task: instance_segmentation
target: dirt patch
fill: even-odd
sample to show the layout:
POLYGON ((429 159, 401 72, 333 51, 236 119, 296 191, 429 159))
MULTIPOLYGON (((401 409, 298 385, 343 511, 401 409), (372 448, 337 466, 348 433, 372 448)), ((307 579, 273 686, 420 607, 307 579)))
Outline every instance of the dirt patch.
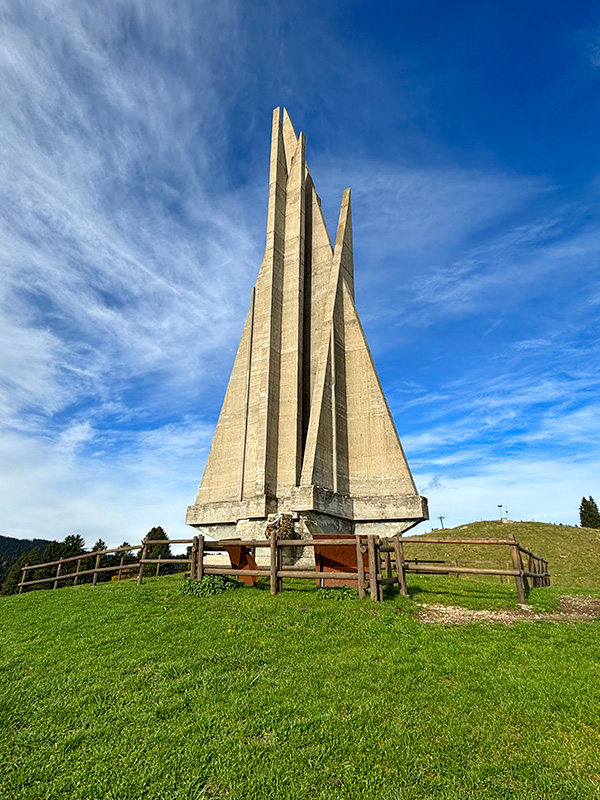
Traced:
POLYGON ((536 612, 526 605, 515 610, 510 609, 488 610, 472 610, 454 606, 446 606, 439 604, 422 604, 416 617, 420 622, 431 624, 459 625, 473 622, 511 624, 518 621, 531 621, 570 622, 579 621, 590 622, 600 617, 600 599, 587 596, 564 596, 559 598, 560 611, 546 613, 536 612))

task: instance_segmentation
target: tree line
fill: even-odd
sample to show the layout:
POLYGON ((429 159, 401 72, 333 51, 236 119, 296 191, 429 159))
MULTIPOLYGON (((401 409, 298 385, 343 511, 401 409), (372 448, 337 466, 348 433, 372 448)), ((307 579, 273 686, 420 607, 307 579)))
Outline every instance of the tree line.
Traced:
MULTIPOLYGON (((64 558, 90 556, 95 553, 108 549, 106 544, 101 538, 94 544, 91 550, 86 550, 84 540, 79 534, 67 535, 62 542, 50 541, 43 550, 38 544, 30 550, 21 554, 13 564, 2 586, 1 595, 16 594, 21 578, 23 566, 34 565, 57 561, 64 558)), ((164 543, 148 546, 147 558, 168 560, 173 557, 168 542, 169 538, 165 530, 160 526, 151 528, 145 538, 164 541, 164 543)), ((139 563, 139 552, 124 550, 120 553, 104 554, 100 557, 100 567, 118 566, 123 556, 123 567, 139 563)), ((29 571, 27 581, 53 577, 56 572, 56 567, 42 567, 29 571)), ((75 573, 77 562, 73 561, 62 566, 61 575, 75 573)), ((98 573, 97 582, 110 581, 114 573, 98 573)), ((160 569, 163 575, 175 570, 176 565, 166 565, 160 569)), ((29 587, 31 590, 53 588, 51 583, 29 587)), ((93 577, 89 575, 78 578, 78 583, 91 583, 93 577)), ((146 565, 144 573, 152 574, 154 570, 153 565, 146 565)), ((90 566, 82 565, 82 570, 94 568, 95 560, 90 559, 90 566)), ((128 548, 132 545, 125 540, 119 547, 128 548)), ((70 585, 73 581, 63 580, 60 585, 70 585)))
POLYGON ((29 552, 36 547, 40 547, 42 550, 50 544, 50 540, 37 538, 31 539, 18 539, 6 536, 0 535, 0 585, 4 582, 12 566, 19 556, 26 552, 29 552))

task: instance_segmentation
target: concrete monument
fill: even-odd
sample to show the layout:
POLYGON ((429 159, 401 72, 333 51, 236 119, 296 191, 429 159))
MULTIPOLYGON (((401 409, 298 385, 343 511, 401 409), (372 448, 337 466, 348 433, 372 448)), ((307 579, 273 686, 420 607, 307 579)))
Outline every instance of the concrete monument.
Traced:
POLYGON ((188 508, 186 522, 217 539, 233 537, 250 538, 260 537, 269 515, 281 512, 294 516, 297 536, 307 537, 315 533, 393 535, 429 518, 426 499, 418 495, 355 307, 350 189, 344 191, 335 243, 332 247, 313 181, 305 160, 305 136, 296 134, 286 110, 275 109, 273 115, 266 248, 196 502, 188 508))

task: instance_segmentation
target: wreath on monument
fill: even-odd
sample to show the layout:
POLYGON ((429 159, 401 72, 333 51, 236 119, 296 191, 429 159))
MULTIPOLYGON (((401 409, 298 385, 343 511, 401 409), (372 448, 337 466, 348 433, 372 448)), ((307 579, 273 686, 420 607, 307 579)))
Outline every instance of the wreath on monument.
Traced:
POLYGON ((276 539, 289 539, 294 538, 295 532, 294 520, 292 515, 281 512, 272 517, 269 517, 265 526, 264 533, 266 539, 271 539, 274 534, 276 539))

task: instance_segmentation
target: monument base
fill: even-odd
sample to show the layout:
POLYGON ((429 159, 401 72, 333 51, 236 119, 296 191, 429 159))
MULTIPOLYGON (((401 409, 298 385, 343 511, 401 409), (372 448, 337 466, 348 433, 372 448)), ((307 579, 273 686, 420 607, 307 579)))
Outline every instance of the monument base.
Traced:
MULTIPOLYGON (((409 530, 423 520, 350 520, 316 511, 289 511, 294 520, 294 539, 311 539, 322 535, 334 537, 361 535, 375 535, 383 538, 393 536, 409 530)), ((193 524, 200 533, 217 541, 226 539, 257 540, 266 540, 265 531, 269 517, 240 519, 235 522, 193 524)), ((283 548, 283 564, 314 568, 314 548, 298 546, 283 548)), ((260 566, 268 565, 270 558, 268 548, 256 548, 255 561, 260 566)))

